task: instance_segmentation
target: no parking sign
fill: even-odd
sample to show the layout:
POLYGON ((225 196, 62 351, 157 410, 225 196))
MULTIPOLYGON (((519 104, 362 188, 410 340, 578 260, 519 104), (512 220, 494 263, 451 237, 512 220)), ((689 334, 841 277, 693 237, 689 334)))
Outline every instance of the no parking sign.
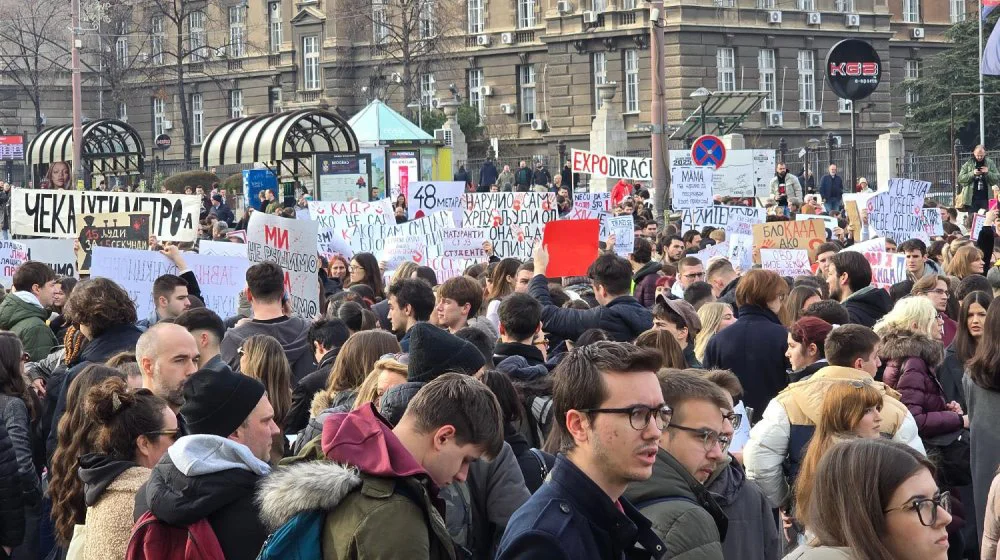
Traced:
POLYGON ((725 161, 726 157, 726 149, 722 141, 719 137, 712 135, 704 135, 695 140, 692 146, 691 153, 693 162, 698 166, 712 166, 716 169, 721 168, 725 161))

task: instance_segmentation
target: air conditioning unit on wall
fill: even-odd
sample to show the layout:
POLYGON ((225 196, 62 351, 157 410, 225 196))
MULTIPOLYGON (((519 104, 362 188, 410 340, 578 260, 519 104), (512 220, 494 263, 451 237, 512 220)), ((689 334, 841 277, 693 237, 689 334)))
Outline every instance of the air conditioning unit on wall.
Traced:
POLYGON ((593 11, 584 11, 582 15, 584 24, 596 24, 598 21, 598 13, 593 11))
POLYGON ((780 111, 773 111, 767 113, 767 126, 771 128, 776 128, 783 127, 783 113, 780 111))
POLYGON ((500 110, 502 114, 509 115, 513 115, 515 112, 515 108, 513 104, 500 104, 500 110))
POLYGON ((807 114, 807 126, 810 128, 821 128, 823 125, 823 117, 822 113, 818 112, 812 112, 807 114))
POLYGON ((845 26, 855 28, 860 27, 860 14, 847 14, 845 18, 845 26))
POLYGON ((544 131, 546 128, 546 124, 544 120, 540 119, 533 119, 530 124, 532 130, 537 131, 544 131))
POLYGON ((770 11, 768 14, 768 23, 773 24, 778 24, 782 23, 782 11, 770 11))
POLYGON ((807 16, 807 25, 820 25, 822 22, 821 12, 810 12, 807 16))
POLYGON ((477 45, 480 46, 489 46, 491 41, 490 40, 490 36, 488 35, 478 35, 477 38, 477 45))
POLYGON ((509 32, 506 32, 501 34, 501 42, 506 45, 510 45, 513 44, 513 33, 509 32))
POLYGON ((914 39, 921 39, 925 38, 925 32, 924 28, 918 28, 920 27, 911 29, 911 37, 914 39))
POLYGON ((479 90, 479 94, 484 97, 488 97, 493 95, 493 93, 492 86, 486 85, 482 86, 480 86, 479 90))

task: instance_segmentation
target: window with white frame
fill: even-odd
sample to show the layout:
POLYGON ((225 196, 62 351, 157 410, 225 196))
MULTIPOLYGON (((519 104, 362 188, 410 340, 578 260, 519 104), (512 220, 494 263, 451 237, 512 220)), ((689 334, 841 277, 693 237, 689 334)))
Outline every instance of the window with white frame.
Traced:
POLYGON ((517 0, 518 11, 517 16, 518 16, 517 25, 518 28, 529 28, 535 26, 535 18, 536 0, 517 0))
POLYGON ((535 72, 534 65, 529 64, 519 66, 519 101, 521 117, 521 122, 529 122, 535 118, 536 108, 536 95, 535 72))
POLYGON ((768 10, 775 9, 776 0, 757 0, 757 9, 768 10))
POLYGON ((432 107, 432 102, 436 95, 434 75, 430 73, 421 74, 419 79, 420 83, 420 102, 422 107, 429 109, 432 107))
POLYGON ((764 112, 777 111, 776 94, 776 53, 774 49, 761 49, 758 54, 759 90, 768 92, 768 94, 762 101, 760 110, 764 112))
POLYGON ((735 53, 733 48, 729 47, 720 47, 717 51, 717 87, 718 91, 735 91, 736 87, 735 53))
POLYGON ((279 86, 273 86, 269 88, 269 113, 278 113, 282 111, 283 103, 283 97, 282 88, 279 86))
POLYGON ((421 4, 419 14, 419 36, 424 39, 434 37, 435 33, 435 4, 434 0, 420 0, 421 4))
POLYGON ((838 12, 843 13, 855 13, 856 9, 855 0, 835 0, 835 7, 838 12))
MULTIPOLYGON (((919 101, 920 97, 919 93, 912 87, 921 76, 921 61, 918 59, 907 59, 905 62, 904 75, 904 79, 908 84, 905 96, 905 101, 908 106, 915 104, 919 101)), ((908 115, 912 110, 908 107, 908 115)))
POLYGON ((206 45, 205 15, 202 11, 190 12, 188 19, 189 31, 189 38, 190 60, 196 62, 204 60, 206 53, 206 45))
POLYGON ((816 0, 796 0, 796 6, 798 10, 807 11, 816 11, 816 0))
POLYGON ((126 123, 128 119, 128 111, 126 102, 118 102, 116 109, 116 117, 126 123))
POLYGON ((237 5, 229 8, 229 38, 228 53, 231 58, 238 58, 244 56, 246 48, 246 7, 237 5))
POLYGON ((320 89, 320 64, 319 41, 316 35, 302 37, 303 49, 302 47, 303 85, 303 89, 308 90, 315 90, 320 89))
POLYGON ((483 32, 484 28, 484 0, 467 0, 468 33, 473 34, 479 34, 483 32))
POLYGON ((240 118, 244 116, 243 93, 241 89, 230 90, 230 118, 240 118))
POLYGON ((283 38, 281 6, 281 2, 270 2, 268 5, 268 20, 270 53, 275 54, 279 53, 283 38))
POLYGON ((639 113, 639 58, 637 49, 626 49, 624 52, 625 95, 625 113, 639 113))
POLYGON ((607 59, 606 52, 596 52, 592 54, 592 79, 594 87, 593 93, 594 99, 594 111, 595 113, 604 105, 599 94, 598 86, 607 83, 607 59))
POLYGON ((812 112, 816 111, 815 71, 815 55, 813 51, 809 50, 799 50, 797 60, 798 78, 799 100, 799 110, 802 112, 812 112))
POLYGON ((621 10, 634 10, 637 6, 636 0, 620 0, 621 10))
POLYGON ((474 106, 480 116, 485 115, 485 99, 481 91, 481 87, 485 85, 484 80, 483 69, 468 69, 468 93, 469 105, 474 106))
POLYGON ((373 39, 373 43, 377 45, 385 43, 388 38, 389 32, 386 8, 384 0, 373 0, 372 5, 373 39))
POLYGON ((714 0, 715 7, 722 8, 731 8, 736 6, 736 0, 714 0))
POLYGON ((121 66, 126 66, 128 63, 129 53, 128 36, 121 36, 116 39, 115 45, 116 61, 121 66))
POLYGON ((151 20, 151 62, 154 64, 163 64, 164 58, 164 46, 165 42, 164 21, 162 16, 154 16, 151 20))
POLYGON ((158 136, 164 133, 165 107, 165 101, 160 98, 153 98, 152 102, 153 124, 153 130, 154 136, 158 136))
POLYGON ((965 21, 966 17, 966 0, 949 0, 950 12, 950 23, 957 23, 965 21))
POLYGON ((920 0, 902 0, 903 6, 903 21, 907 23, 920 23, 920 0))
POLYGON ((607 9, 607 0, 591 0, 591 10, 597 13, 604 13, 607 9))
POLYGON ((204 106, 203 95, 200 93, 193 93, 190 97, 192 125, 192 143, 197 145, 202 143, 204 136, 204 106))

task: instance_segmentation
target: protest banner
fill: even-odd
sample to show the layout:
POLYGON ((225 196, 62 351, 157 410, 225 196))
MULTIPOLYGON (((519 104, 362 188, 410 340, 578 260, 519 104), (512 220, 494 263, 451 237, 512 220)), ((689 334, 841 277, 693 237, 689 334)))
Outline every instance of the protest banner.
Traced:
POLYGON ((441 232, 445 229, 454 227, 452 213, 442 210, 426 217, 394 225, 382 225, 378 224, 360 225, 355 228, 344 238, 350 240, 350 247, 353 253, 368 252, 378 256, 382 254, 386 238, 394 236, 421 236, 425 238, 428 246, 440 246, 441 240, 441 232))
POLYGON ((384 241, 384 247, 379 260, 385 262, 385 270, 390 271, 394 270, 400 266, 403 262, 411 261, 419 265, 423 265, 423 261, 426 259, 427 251, 426 241, 424 237, 417 235, 409 236, 393 236, 387 237, 384 241))
POLYGON ((944 235, 942 219, 941 214, 938 208, 923 208, 923 227, 924 231, 929 237, 940 236, 944 235))
POLYGON ((146 250, 149 246, 150 228, 150 216, 145 214, 106 213, 104 214, 77 214, 77 229, 79 237, 77 247, 77 269, 80 274, 89 274, 93 248, 98 246, 103 247, 146 250))
POLYGON ((760 263, 760 249, 766 248, 773 249, 802 249, 808 252, 810 262, 815 260, 816 250, 826 239, 826 235, 822 220, 809 220, 805 221, 795 221, 773 222, 753 225, 753 254, 755 263, 760 263))
POLYGON ((615 243, 614 250, 617 255, 622 256, 626 256, 630 254, 634 251, 634 243, 635 239, 634 228, 634 218, 631 214, 620 216, 607 216, 604 221, 603 228, 606 233, 605 237, 611 234, 615 235, 615 243))
POLYGON ((28 239, 19 241, 28 249, 29 260, 42 262, 50 266, 58 276, 73 277, 79 277, 77 269, 77 258, 74 249, 74 239, 28 239))
POLYGON ((782 276, 794 277, 802 275, 811 275, 810 260, 808 252, 803 249, 770 249, 762 248, 760 251, 762 268, 766 270, 771 270, 776 272, 782 276))
POLYGON ((349 237, 343 232, 339 234, 331 229, 323 229, 318 231, 317 242, 317 249, 320 255, 328 260, 334 255, 341 255, 349 259, 353 256, 354 252, 351 246, 349 237))
POLYGON ((671 169, 671 208, 677 210, 710 207, 713 203, 713 179, 714 167, 677 166, 671 169))
POLYGON ((736 270, 740 272, 745 272, 750 270, 753 266, 753 236, 751 235, 738 233, 734 234, 727 233, 727 242, 729 245, 729 251, 727 257, 736 270))
POLYGON ((889 180, 888 190, 877 193, 867 200, 868 222, 872 235, 891 238, 900 243, 912 238, 917 238, 929 243, 929 236, 925 233, 923 225, 923 203, 930 186, 930 182, 907 179, 895 178, 889 180))
POLYGON ((877 238, 853 244, 843 250, 863 253, 872 251, 877 252, 886 252, 885 238, 877 238))
POLYGON ((531 257, 531 252, 534 241, 542 236, 544 225, 559 219, 554 193, 472 193, 466 194, 463 200, 463 228, 487 228, 489 239, 493 244, 495 255, 500 258, 511 257, 526 259, 531 257))
POLYGON ((418 182, 414 181, 409 184, 406 201, 409 220, 421 218, 439 211, 447 210, 453 213, 455 221, 455 227, 462 227, 462 205, 465 188, 465 183, 460 181, 424 182, 418 182))
POLYGON ((29 254, 28 250, 22 243, 11 241, 0 241, 0 282, 5 287, 11 287, 13 278, 16 271, 25 261, 29 260, 29 254))
POLYGON ((225 242, 205 240, 199 240, 199 254, 204 255, 224 256, 231 257, 247 258, 247 246, 243 243, 225 242))
POLYGON ((386 199, 373 202, 351 201, 347 202, 339 201, 308 201, 309 217, 318 224, 320 229, 348 230, 359 225, 395 223, 395 219, 391 201, 386 199))
POLYGON ((706 268, 713 257, 721 257, 728 258, 729 252, 729 240, 721 243, 717 243, 699 251, 693 255, 701 261, 706 268))
POLYGON ((14 188, 11 197, 11 230, 12 234, 53 238, 78 238, 77 215, 111 213, 146 214, 151 216, 150 233, 162 241, 195 241, 198 235, 199 217, 202 199, 196 195, 189 195, 84 191, 25 189, 14 188))
MULTIPOLYGON (((137 316, 141 319, 152 315, 155 309, 152 292, 153 284, 158 277, 165 274, 179 275, 179 271, 170 259, 157 251, 96 247, 93 254, 91 277, 104 277, 114 281, 126 290, 136 306, 137 316)), ((197 280, 206 306, 224 319, 235 315, 239 302, 239 295, 245 286, 246 272, 250 265, 246 257, 228 257, 216 255, 206 255, 185 252, 182 256, 197 280)))
POLYGON ((730 227, 738 223, 751 224, 765 223, 766 219, 766 209, 757 207, 712 205, 702 208, 686 209, 682 211, 682 217, 681 221, 683 230, 698 229, 708 226, 725 229, 730 232, 730 227))
POLYGON ((593 177, 614 178, 647 181, 652 180, 652 160, 648 158, 640 158, 615 156, 593 153, 587 151, 572 149, 571 154, 572 172, 577 173, 589 174, 593 177))
POLYGON ((457 277, 462 275, 466 268, 475 264, 481 263, 485 263, 486 259, 469 259, 445 257, 431 257, 426 260, 426 266, 429 266, 434 271, 439 284, 444 282, 451 278, 457 277))
MULTIPOLYGON (((775 172, 776 162, 776 150, 740 149, 742 150, 727 150, 722 166, 716 169, 713 174, 713 194, 719 196, 748 198, 753 197, 766 197, 770 195, 769 183, 775 172)), ((691 166, 695 165, 690 150, 670 150, 668 155, 670 168, 691 166)))
POLYGON ((543 243, 549 253, 549 262, 544 274, 549 277, 576 276, 585 276, 590 265, 599 255, 598 236, 601 224, 595 220, 562 220, 547 223, 544 227, 543 243))
POLYGON ((804 221, 812 219, 821 219, 824 223, 824 228, 832 231, 840 226, 837 219, 831 216, 825 215, 797 214, 796 217, 796 221, 804 221))
POLYGON ((594 193, 588 192, 575 192, 573 195, 573 207, 586 210, 592 210, 598 212, 610 212, 610 192, 598 192, 594 193))
POLYGON ((444 257, 466 259, 488 259, 488 255, 482 247, 487 238, 487 229, 469 229, 449 228, 441 231, 441 247, 440 254, 444 257))
POLYGON ((978 238, 985 223, 985 215, 977 213, 973 215, 970 230, 970 238, 974 241, 978 240, 978 238))
POLYGON ((873 251, 865 251, 863 254, 871 266, 872 270, 872 285, 878 288, 888 289, 895 284, 907 280, 907 276, 905 258, 904 254, 873 251))
POLYGON ((253 263, 272 261, 280 265, 285 273, 285 289, 290 299, 290 306, 294 315, 312 320, 319 312, 319 287, 317 271, 319 265, 316 248, 318 222, 290 219, 256 212, 251 215, 247 231, 248 241, 247 245, 249 261, 253 263))

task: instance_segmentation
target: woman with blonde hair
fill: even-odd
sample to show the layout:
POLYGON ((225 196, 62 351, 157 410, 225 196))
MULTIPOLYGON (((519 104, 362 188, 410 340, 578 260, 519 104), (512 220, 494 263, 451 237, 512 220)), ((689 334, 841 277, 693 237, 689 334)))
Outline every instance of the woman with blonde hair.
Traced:
POLYGON ((939 318, 938 311, 929 299, 921 297, 908 297, 900 300, 896 303, 892 310, 876 323, 873 329, 883 340, 889 332, 900 330, 908 330, 919 333, 929 338, 940 342, 942 334, 942 324, 939 318))
MULTIPOLYGON (((396 356, 379 359, 358 390, 353 406, 356 409, 368 403, 373 402, 377 405, 387 390, 392 387, 406 382, 408 372, 407 365, 397 360, 396 356)), ((402 354, 398 358, 403 359, 402 354)))
POLYGON ((635 345, 641 348, 650 348, 660 353, 663 358, 662 368, 682 369, 686 368, 687 364, 680 346, 675 337, 668 331, 654 328, 646 331, 640 334, 635 341, 635 345))
POLYGON ((735 319, 732 308, 729 304, 720 302, 713 302, 703 305, 697 312, 702 328, 695 337, 695 354, 700 363, 704 363, 705 359, 705 352, 709 342, 714 335, 723 329, 735 322, 735 319))
POLYGON ((946 265, 946 273, 961 280, 973 274, 983 274, 984 270, 984 259, 983 252, 976 246, 971 244, 960 247, 955 251, 946 265))
POLYGON ((268 335, 253 335, 245 340, 238 350, 240 373, 260 381, 265 387, 268 398, 274 410, 274 420, 280 429, 279 433, 273 436, 270 463, 275 466, 285 455, 285 440, 284 435, 285 421, 292 404, 292 370, 281 344, 274 338, 268 335))

